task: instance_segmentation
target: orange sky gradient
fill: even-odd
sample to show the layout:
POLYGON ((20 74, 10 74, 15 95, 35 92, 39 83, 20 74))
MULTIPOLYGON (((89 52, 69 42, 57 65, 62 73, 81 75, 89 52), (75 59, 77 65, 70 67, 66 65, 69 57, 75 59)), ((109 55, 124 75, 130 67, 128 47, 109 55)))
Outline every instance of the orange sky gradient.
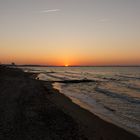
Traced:
POLYGON ((72 41, 67 39, 66 41, 62 42, 52 42, 40 40, 29 40, 31 41, 25 40, 17 40, 19 41, 9 40, 7 41, 5 40, 1 43, 3 47, 0 48, 0 52, 3 52, 1 56, 0 57, 1 62, 5 63, 9 63, 14 62, 18 64, 31 64, 52 65, 58 65, 56 66, 63 65, 138 65, 140 61, 140 54, 139 56, 140 49, 135 51, 133 49, 132 45, 138 46, 139 42, 133 41, 120 41, 114 40, 116 41, 102 40, 103 41, 97 40, 99 41, 95 40, 94 41, 89 43, 86 39, 85 43, 83 40, 79 41, 72 41), (116 45, 121 46, 123 47, 121 48, 116 45), (79 49, 80 46, 80 51, 79 49))
POLYGON ((9 63, 14 62, 17 64, 30 64, 53 65, 61 66, 68 65, 140 65, 140 1, 136 0, 113 0, 115 1, 107 0, 63 0, 39 0, 33 1, 25 0, 21 1, 17 0, 8 0, 4 1, 0 1, 0 63, 9 63))

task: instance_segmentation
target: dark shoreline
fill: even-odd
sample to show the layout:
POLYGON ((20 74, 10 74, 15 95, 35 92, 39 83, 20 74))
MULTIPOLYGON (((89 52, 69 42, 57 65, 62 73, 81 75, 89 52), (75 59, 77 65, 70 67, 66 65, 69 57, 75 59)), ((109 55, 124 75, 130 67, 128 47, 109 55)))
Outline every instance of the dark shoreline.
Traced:
POLYGON ((73 103, 70 99, 65 96, 61 94, 56 90, 54 90, 50 82, 45 83, 41 81, 30 78, 35 76, 31 73, 24 73, 22 70, 15 68, 0 67, 0 140, 61 140, 88 140, 86 139, 93 140, 140 140, 140 138, 123 129, 116 126, 101 119, 95 115, 73 103))

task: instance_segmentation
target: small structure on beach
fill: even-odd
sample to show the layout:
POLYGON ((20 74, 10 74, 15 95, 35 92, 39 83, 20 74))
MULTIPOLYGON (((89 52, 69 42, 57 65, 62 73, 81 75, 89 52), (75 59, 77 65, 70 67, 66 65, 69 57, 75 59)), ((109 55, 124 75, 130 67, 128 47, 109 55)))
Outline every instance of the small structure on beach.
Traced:
POLYGON ((12 66, 16 66, 16 65, 13 61, 11 64, 12 66))

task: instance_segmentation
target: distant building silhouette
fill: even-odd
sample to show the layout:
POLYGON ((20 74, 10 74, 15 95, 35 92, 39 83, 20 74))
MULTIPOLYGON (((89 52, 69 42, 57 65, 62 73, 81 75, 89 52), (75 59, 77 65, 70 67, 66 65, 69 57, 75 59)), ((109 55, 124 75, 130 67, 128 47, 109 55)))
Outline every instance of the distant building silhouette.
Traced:
POLYGON ((11 64, 12 66, 16 66, 16 65, 13 61, 11 64))

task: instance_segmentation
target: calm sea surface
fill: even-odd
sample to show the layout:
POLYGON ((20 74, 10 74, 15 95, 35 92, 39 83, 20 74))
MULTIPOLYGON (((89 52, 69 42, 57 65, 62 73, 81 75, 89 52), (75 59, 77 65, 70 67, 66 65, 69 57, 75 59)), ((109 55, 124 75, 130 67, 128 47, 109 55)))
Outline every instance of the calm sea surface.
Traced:
POLYGON ((84 108, 97 115, 101 118, 105 120, 120 126, 140 136, 140 67, 31 67, 27 67, 23 69, 28 72, 31 71, 39 73, 38 77, 42 80, 51 81, 55 81, 76 80, 80 80, 87 79, 94 80, 94 82, 80 83, 62 83, 54 82, 53 86, 57 89, 63 94, 67 96, 72 99, 72 101, 84 108))

